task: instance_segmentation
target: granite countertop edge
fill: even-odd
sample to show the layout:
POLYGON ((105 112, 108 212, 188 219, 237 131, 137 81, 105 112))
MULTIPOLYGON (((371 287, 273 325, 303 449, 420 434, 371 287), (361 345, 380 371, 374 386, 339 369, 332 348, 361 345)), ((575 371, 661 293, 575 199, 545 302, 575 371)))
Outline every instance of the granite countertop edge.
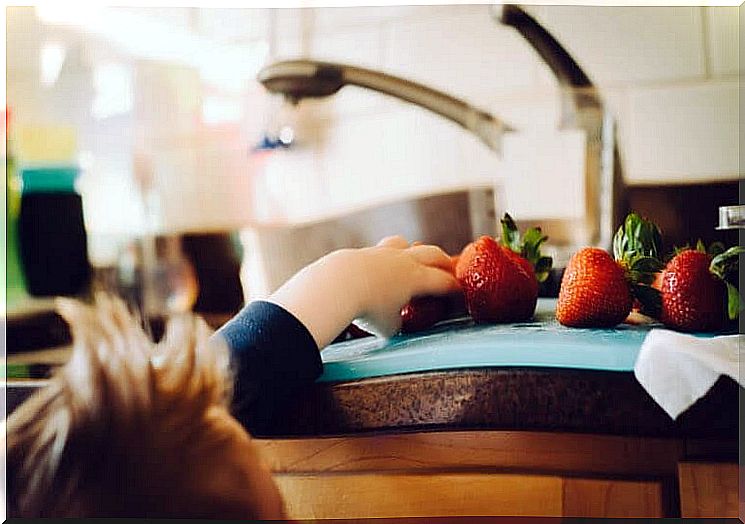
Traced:
POLYGON ((384 376, 344 382, 318 382, 313 385, 263 397, 272 400, 255 407, 253 418, 238 416, 254 435, 259 437, 332 436, 376 432, 394 432, 426 430, 493 430, 566 432, 655 437, 734 438, 738 436, 740 386, 729 377, 721 377, 708 393, 675 420, 671 419, 636 380, 632 372, 591 370, 569 368, 500 367, 471 369, 467 368, 384 376))

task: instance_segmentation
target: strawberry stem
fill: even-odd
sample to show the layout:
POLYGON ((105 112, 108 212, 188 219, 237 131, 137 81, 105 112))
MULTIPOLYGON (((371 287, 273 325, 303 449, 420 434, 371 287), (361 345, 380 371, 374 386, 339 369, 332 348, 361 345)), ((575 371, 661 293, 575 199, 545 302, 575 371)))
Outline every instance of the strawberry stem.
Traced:
POLYGON ((502 229, 502 233, 501 244, 507 247, 527 260, 533 266, 537 281, 542 282, 546 280, 549 274, 553 261, 551 257, 541 255, 540 245, 549 239, 544 235, 539 227, 533 227, 526 230, 522 236, 522 238, 515 222, 509 214, 505 213, 504 217, 501 219, 502 229))
POLYGON ((520 234, 516 224, 512 218, 507 212, 501 220, 502 234, 501 243, 515 252, 519 254, 522 249, 520 234))

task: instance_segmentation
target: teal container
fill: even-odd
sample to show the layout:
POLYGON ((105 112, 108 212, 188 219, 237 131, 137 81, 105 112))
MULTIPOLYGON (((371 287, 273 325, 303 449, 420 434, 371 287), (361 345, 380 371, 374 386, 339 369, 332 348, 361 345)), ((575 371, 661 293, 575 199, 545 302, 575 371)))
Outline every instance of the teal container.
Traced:
POLYGON ((71 166, 63 166, 61 167, 35 167, 31 168, 27 167, 21 171, 22 189, 23 194, 38 193, 76 193, 75 186, 75 182, 79 175, 79 171, 77 167, 71 166))

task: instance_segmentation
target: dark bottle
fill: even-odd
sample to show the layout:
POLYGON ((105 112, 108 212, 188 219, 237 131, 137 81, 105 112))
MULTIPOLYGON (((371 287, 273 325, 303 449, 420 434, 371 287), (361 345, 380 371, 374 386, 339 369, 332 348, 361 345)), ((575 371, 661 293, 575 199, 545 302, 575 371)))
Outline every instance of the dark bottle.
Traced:
POLYGON ((87 251, 87 242, 83 217, 82 198, 75 192, 74 183, 79 170, 71 167, 25 168, 22 173, 23 186, 18 225, 20 254, 28 293, 35 296, 77 295, 86 291, 90 278, 90 267, 87 251))

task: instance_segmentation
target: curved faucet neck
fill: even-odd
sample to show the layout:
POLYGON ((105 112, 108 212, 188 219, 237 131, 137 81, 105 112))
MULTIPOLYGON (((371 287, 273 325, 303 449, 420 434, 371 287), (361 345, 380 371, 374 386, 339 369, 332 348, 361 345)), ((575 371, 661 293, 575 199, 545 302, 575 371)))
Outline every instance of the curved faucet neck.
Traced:
POLYGON ((295 60, 278 62, 264 68, 259 74, 259 81, 272 92, 281 93, 291 100, 297 101, 302 98, 327 96, 333 94, 346 85, 353 85, 373 90, 418 105, 454 122, 475 135, 488 147, 497 153, 501 153, 502 134, 514 130, 497 117, 458 98, 419 83, 378 71, 350 65, 308 60, 295 60))

